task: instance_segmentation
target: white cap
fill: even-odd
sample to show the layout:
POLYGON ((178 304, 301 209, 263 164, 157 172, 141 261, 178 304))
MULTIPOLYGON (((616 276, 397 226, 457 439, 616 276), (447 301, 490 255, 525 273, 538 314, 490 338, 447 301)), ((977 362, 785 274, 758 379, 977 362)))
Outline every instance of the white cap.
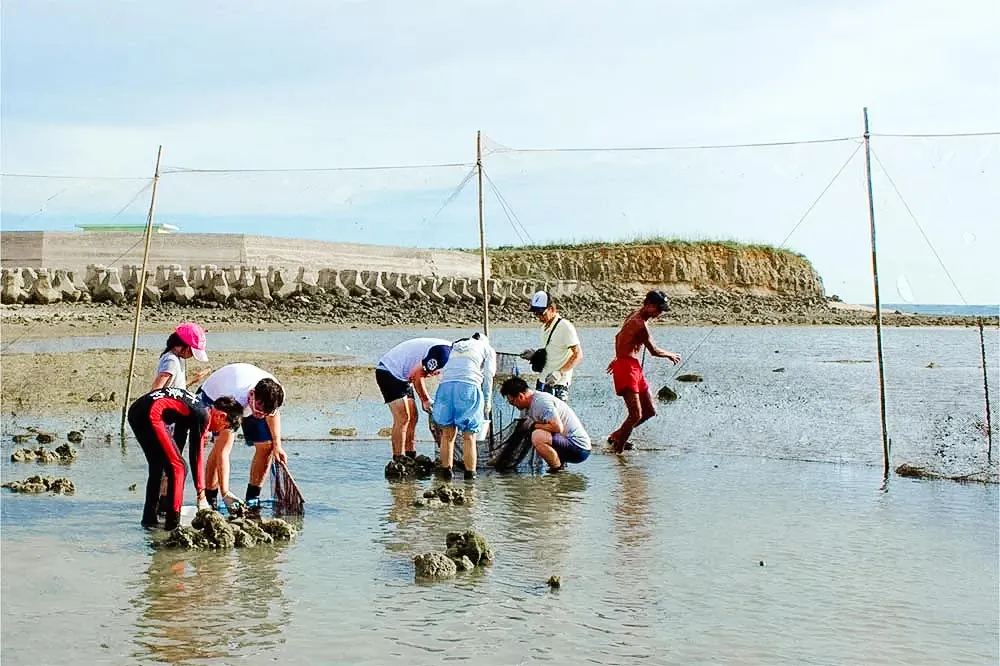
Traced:
POLYGON ((532 298, 529 309, 533 311, 540 311, 548 308, 552 301, 550 295, 545 291, 536 291, 532 298))

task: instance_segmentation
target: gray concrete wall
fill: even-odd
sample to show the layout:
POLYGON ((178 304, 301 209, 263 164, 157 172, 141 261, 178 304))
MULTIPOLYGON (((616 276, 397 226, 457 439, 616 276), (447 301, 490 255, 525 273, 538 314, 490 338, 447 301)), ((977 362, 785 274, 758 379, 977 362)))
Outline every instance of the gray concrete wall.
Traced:
MULTIPOLYGON (((279 238, 238 234, 177 234, 154 234, 151 240, 149 268, 162 264, 278 267, 288 269, 347 269, 394 272, 441 277, 480 277, 479 254, 449 250, 411 248, 279 238)), ((83 272, 88 265, 122 266, 142 263, 143 237, 142 233, 60 232, 0 232, 0 265, 6 268, 23 267, 61 269, 83 272)))

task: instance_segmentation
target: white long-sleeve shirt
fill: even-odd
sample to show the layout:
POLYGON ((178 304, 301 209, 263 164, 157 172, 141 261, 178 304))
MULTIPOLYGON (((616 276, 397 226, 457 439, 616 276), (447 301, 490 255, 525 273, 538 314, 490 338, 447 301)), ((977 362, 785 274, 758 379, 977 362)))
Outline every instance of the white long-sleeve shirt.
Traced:
POLYGON ((463 382, 482 387, 485 394, 491 390, 493 378, 496 373, 496 353, 489 343, 488 338, 481 335, 479 339, 471 338, 459 341, 453 344, 450 357, 441 374, 441 383, 450 382, 463 382))

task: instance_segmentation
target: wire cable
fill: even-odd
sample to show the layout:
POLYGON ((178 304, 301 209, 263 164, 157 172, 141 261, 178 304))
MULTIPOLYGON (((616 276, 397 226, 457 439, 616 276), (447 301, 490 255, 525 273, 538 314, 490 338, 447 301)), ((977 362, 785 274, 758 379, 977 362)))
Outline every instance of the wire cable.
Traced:
POLYGON ((897 138, 952 138, 973 137, 1000 136, 1000 131, 985 131, 983 132, 947 133, 921 133, 897 134, 889 133, 885 134, 881 133, 870 133, 869 136, 874 137, 897 138))
POLYGON ((819 144, 842 142, 858 140, 859 136, 849 136, 820 139, 730 144, 711 144, 693 145, 621 147, 582 147, 560 148, 513 148, 499 147, 493 152, 532 153, 563 153, 586 152, 643 152, 728 149, 774 147, 819 144))
POLYGON ((855 149, 818 196, 810 205, 804 213, 778 246, 780 248, 785 247, 785 245, 790 238, 829 190, 861 149, 863 143, 859 142, 855 149))
POLYGON ((429 217, 424 219, 421 223, 425 225, 435 220, 441 212, 457 198, 471 179, 472 179, 476 172, 476 168, 474 164, 471 169, 449 195, 436 211, 429 217))
POLYGON ((920 233, 935 258, 955 290, 964 305, 968 305, 967 301, 926 233, 885 167, 873 149, 871 154, 887 179, 902 204, 920 233))
POLYGON ((447 163, 402 165, 359 166, 304 168, 238 169, 223 169, 176 167, 166 167, 162 170, 161 174, 213 173, 218 174, 253 173, 310 173, 380 171, 430 169, 464 167, 474 166, 473 163, 465 162, 447 163))
POLYGON ((513 228, 519 238, 523 243, 526 238, 531 245, 535 244, 533 239, 510 205, 492 180, 483 170, 483 174, 499 202, 513 228))

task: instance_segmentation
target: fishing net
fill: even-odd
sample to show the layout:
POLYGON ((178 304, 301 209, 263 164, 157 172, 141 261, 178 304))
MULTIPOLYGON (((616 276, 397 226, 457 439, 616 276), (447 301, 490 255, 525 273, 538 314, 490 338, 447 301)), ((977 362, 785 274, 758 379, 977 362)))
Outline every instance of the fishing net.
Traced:
MULTIPOLYGON (((524 470, 540 467, 541 461, 530 444, 530 431, 518 427, 520 422, 518 410, 508 404, 505 398, 500 395, 500 387, 510 376, 519 376, 526 367, 527 362, 522 360, 518 354, 497 351, 497 371, 494 377, 491 394, 488 398, 488 413, 490 420, 486 436, 477 443, 477 467, 481 469, 495 469, 499 471, 511 471, 524 470)), ((431 433, 434 439, 437 453, 440 459, 441 427, 429 419, 431 433)), ((455 466, 464 468, 461 442, 457 439, 454 456, 455 466)))
POLYGON ((304 515, 304 509, 305 501, 302 494, 289 471, 285 463, 275 460, 271 466, 271 489, 274 512, 276 516, 287 515, 304 515))

